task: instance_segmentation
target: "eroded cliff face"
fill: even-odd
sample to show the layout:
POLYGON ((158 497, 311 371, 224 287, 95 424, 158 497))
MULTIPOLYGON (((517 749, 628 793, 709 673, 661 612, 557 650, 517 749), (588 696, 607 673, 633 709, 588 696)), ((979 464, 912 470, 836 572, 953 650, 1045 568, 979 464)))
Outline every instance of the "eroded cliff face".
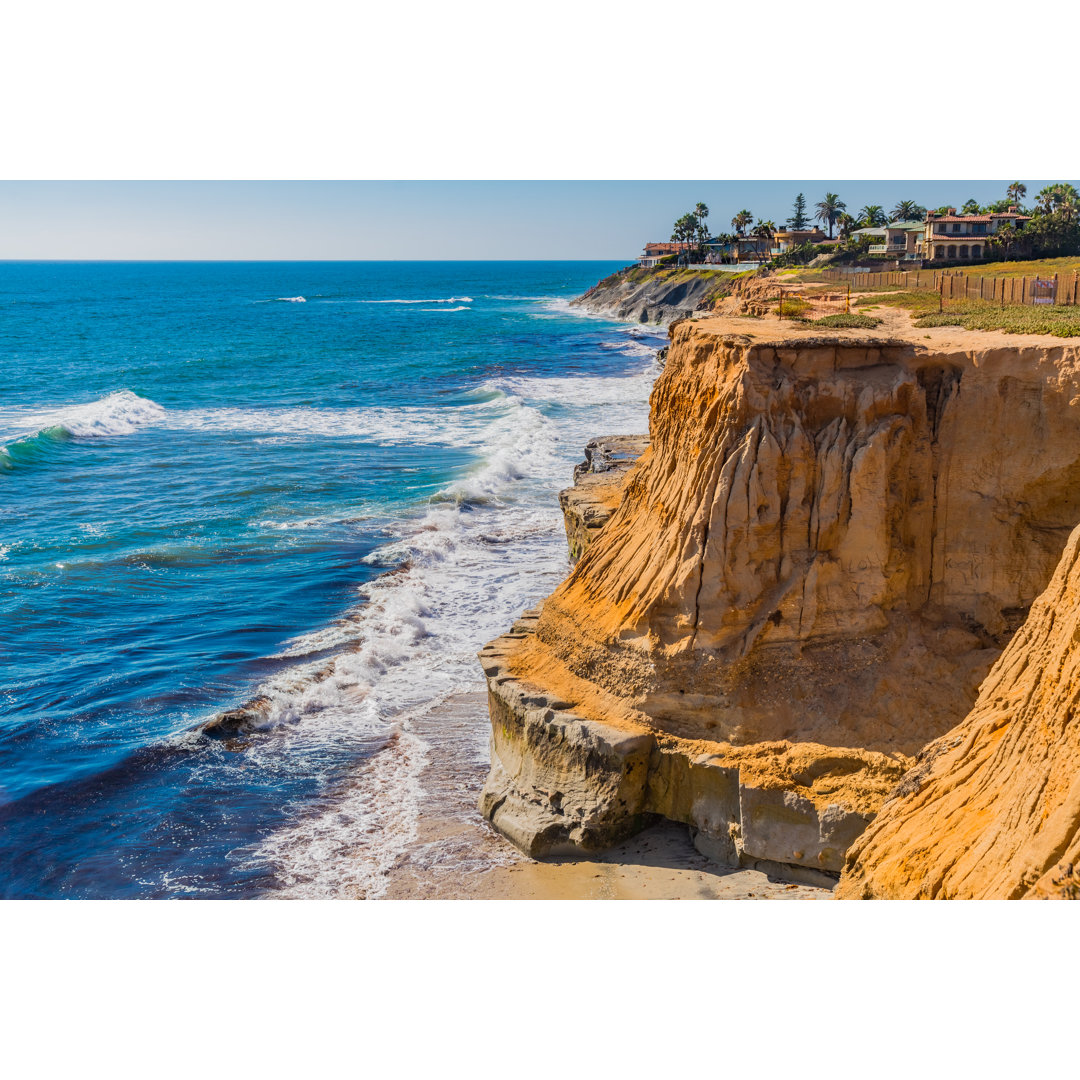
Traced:
POLYGON ((626 479, 619 507, 539 615, 484 650, 494 720, 493 771, 482 804, 492 820, 530 852, 602 845, 657 813, 698 829, 699 843, 727 861, 765 860, 839 871, 845 852, 926 743, 949 729, 969 711, 984 676, 1049 579, 1080 510, 1080 349, 995 335, 899 339, 877 333, 785 331, 730 317, 675 325, 666 368, 652 396, 650 446, 626 479))
POLYGON ((666 323, 689 316, 709 306, 713 299, 730 291, 734 275, 719 271, 695 271, 687 269, 663 268, 648 271, 632 267, 617 273, 592 288, 571 303, 594 313, 609 314, 624 320, 643 323, 666 323))
POLYGON ((620 503, 627 474, 648 446, 648 435, 615 435, 593 439, 585 446, 585 461, 574 468, 574 486, 560 492, 559 499, 563 512, 571 563, 576 563, 610 519, 620 503))
POLYGON ((977 704, 964 721, 927 747, 867 830, 853 846, 837 893, 844 898, 1080 898, 1080 724, 1076 717, 1080 693, 1080 528, 1073 532, 1049 587, 1035 602, 1028 617, 982 685, 977 704))

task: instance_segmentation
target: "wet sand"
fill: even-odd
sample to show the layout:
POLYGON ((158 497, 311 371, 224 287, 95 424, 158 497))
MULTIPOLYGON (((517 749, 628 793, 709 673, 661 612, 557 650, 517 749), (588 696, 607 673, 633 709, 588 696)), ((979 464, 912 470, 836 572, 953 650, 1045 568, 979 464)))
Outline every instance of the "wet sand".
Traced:
POLYGON ((775 880, 756 870, 726 868, 713 863, 694 849, 686 826, 664 821, 609 851, 582 859, 564 859, 540 862, 527 858, 496 832, 475 808, 488 768, 486 741, 478 732, 487 733, 487 693, 458 694, 411 724, 412 730, 431 745, 430 761, 419 778, 425 794, 417 835, 391 869, 385 899, 830 899, 829 889, 775 880))

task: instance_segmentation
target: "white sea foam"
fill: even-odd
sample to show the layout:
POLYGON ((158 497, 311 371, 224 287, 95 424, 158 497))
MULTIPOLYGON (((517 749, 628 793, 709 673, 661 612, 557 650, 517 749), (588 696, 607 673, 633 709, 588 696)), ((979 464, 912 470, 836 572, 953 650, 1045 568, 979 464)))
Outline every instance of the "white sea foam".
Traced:
POLYGON ((6 441, 11 442, 59 429, 72 436, 83 438, 116 436, 130 434, 145 426, 161 423, 167 411, 154 401, 139 396, 128 390, 123 390, 89 403, 63 406, 47 411, 12 409, 0 411, 0 427, 6 441))
MULTIPOLYGON (((286 642, 277 657, 294 662, 257 689, 270 700, 265 723, 274 736, 255 741, 249 754, 281 760, 281 740, 298 747, 298 761, 318 776, 319 746, 342 748, 353 741, 367 763, 344 785, 335 780, 321 800, 247 853, 255 865, 272 867, 287 896, 380 896, 392 864, 413 841, 424 801, 421 774, 433 751, 413 728, 414 718, 426 715, 449 695, 484 689, 474 655, 479 646, 505 629, 519 613, 551 591, 566 570, 566 549, 556 492, 564 486, 585 442, 598 433, 596 407, 603 406, 603 430, 644 431, 647 423, 647 398, 657 368, 651 363, 636 374, 619 377, 510 377, 488 381, 475 391, 480 400, 452 409, 422 410, 403 424, 398 409, 377 417, 384 433, 446 423, 478 450, 480 461, 470 472, 449 484, 419 517, 395 523, 396 532, 364 561, 396 570, 375 579, 360 592, 358 607, 334 624, 286 642), (550 405, 561 406, 552 416, 544 413, 550 405)), ((481 723, 470 736, 477 761, 486 753, 488 729, 481 723)), ((346 425, 376 420, 369 409, 346 425)), ((432 849, 424 857, 437 861, 440 853, 432 849)))
POLYGON ((354 302, 365 304, 401 304, 405 305, 426 304, 470 304, 474 302, 472 297, 463 296, 459 297, 428 299, 394 299, 358 300, 354 302))
POLYGON ((467 305, 439 308, 428 308, 420 309, 421 311, 430 313, 439 312, 456 312, 473 310, 467 305))
POLYGON ((522 409, 522 401, 511 394, 495 388, 490 399, 445 407, 286 408, 256 409, 234 407, 200 410, 170 410, 164 426, 170 430, 189 430, 256 433, 265 436, 360 438, 378 445, 394 445, 403 443, 483 448, 498 433, 489 431, 489 425, 522 409))

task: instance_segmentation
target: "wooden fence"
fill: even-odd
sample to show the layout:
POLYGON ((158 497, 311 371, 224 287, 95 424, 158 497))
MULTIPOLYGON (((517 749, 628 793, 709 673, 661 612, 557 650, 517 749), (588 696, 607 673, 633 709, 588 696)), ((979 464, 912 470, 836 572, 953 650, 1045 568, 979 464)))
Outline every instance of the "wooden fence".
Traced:
POLYGON ((1053 302, 1057 305, 1077 305, 1080 301, 1080 274, 1056 274, 1051 278, 1025 277, 991 277, 944 271, 916 271, 854 274, 827 270, 822 273, 827 280, 849 283, 853 290, 870 287, 894 286, 899 290, 931 290, 940 293, 944 300, 982 300, 1007 305, 1018 305, 1051 302, 1047 295, 1050 290, 1044 287, 1036 288, 1036 282, 1054 281, 1053 302))

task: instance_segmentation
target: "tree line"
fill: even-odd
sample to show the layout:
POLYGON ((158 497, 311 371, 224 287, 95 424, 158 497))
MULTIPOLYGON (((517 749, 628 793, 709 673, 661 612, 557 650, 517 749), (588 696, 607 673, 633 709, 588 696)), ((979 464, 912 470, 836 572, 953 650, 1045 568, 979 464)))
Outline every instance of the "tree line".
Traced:
MULTIPOLYGON (((1004 257, 1025 257, 1080 253, 1080 194, 1071 183, 1051 184, 1039 191, 1031 208, 1022 205, 1028 189, 1020 180, 1008 184, 1003 198, 984 205, 971 198, 958 208, 958 213, 967 216, 1006 212, 1012 207, 1032 219, 1020 228, 1007 224, 986 239, 1004 257)), ((785 222, 787 230, 806 231, 814 220, 827 229, 829 238, 851 243, 855 232, 861 229, 882 227, 893 223, 925 221, 928 209, 914 200, 899 200, 889 212, 881 205, 866 205, 851 214, 838 193, 828 192, 815 204, 813 218, 808 211, 805 194, 800 191, 795 198, 791 214, 785 222)), ((706 222, 710 211, 702 201, 675 222, 671 240, 687 245, 687 259, 693 250, 701 251, 706 243, 729 244, 748 236, 770 239, 779 229, 773 220, 757 220, 749 208, 740 209, 729 222, 733 232, 710 237, 706 222)), ((954 207, 942 205, 934 213, 948 214, 954 207)))

